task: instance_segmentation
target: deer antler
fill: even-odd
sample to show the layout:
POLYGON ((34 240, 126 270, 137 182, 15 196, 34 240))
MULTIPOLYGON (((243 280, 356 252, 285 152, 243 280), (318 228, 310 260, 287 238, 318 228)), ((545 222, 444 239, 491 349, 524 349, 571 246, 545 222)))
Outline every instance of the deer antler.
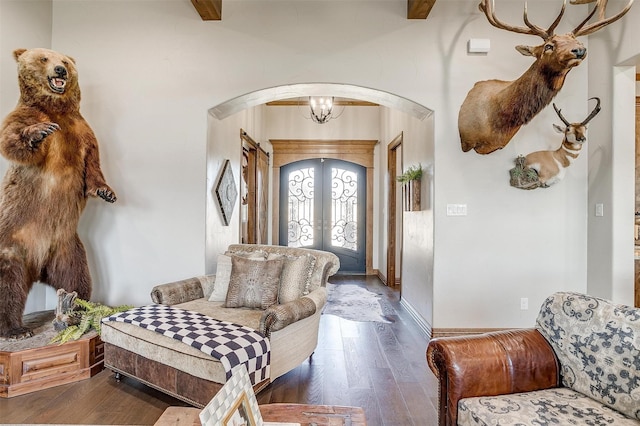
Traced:
POLYGON ((600 9, 599 16, 598 20, 599 19, 601 20, 605 18, 605 12, 608 0, 570 0, 570 4, 574 5, 578 5, 591 3, 595 2, 600 4, 601 3, 602 4, 602 8, 600 9))
MULTIPOLYGON (((630 0, 626 7, 616 14, 608 18, 605 18, 606 7, 608 0, 596 0, 596 5, 586 19, 577 26, 572 32, 573 35, 577 37, 591 34, 620 19, 629 11, 634 1, 635 0, 630 0), (587 25, 586 24, 594 15, 596 11, 599 11, 599 20, 591 24, 587 25)), ((594 1, 584 0, 572 0, 571 4, 586 4, 594 1)))
MULTIPOLYGON (((599 113, 601 109, 600 106, 600 99, 597 97, 589 98, 589 100, 595 99, 598 102, 591 112, 580 124, 584 126, 599 113)), ((561 113, 561 109, 558 109, 555 103, 552 104, 557 114, 561 120, 566 126, 570 126, 571 124, 561 113)))
POLYGON ((527 27, 510 25, 499 20, 495 15, 495 0, 480 0, 479 8, 486 16, 490 24, 497 28, 513 32, 524 34, 535 35, 539 36, 545 40, 553 36, 555 29, 560 22, 564 13, 566 5, 566 0, 563 0, 563 6, 558 16, 548 29, 544 29, 531 23, 528 18, 527 9, 527 3, 525 2, 523 18, 527 27))
POLYGON ((561 114, 561 109, 558 109, 555 103, 553 103, 553 106, 557 114, 562 121, 566 126, 570 126, 570 122, 561 114))
POLYGON ((600 112, 600 100, 598 97, 594 97, 589 99, 589 100, 594 99, 598 102, 597 103, 595 107, 585 120, 583 120, 581 124, 585 125, 600 112))

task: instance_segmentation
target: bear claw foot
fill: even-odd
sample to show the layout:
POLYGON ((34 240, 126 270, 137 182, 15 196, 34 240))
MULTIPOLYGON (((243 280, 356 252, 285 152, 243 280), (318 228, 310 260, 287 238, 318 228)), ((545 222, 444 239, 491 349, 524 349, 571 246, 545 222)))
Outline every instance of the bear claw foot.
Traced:
POLYGON ((97 196, 110 203, 114 203, 115 202, 117 198, 115 194, 112 190, 105 188, 101 188, 96 191, 97 196))
POLYGON ((33 337, 33 332, 29 329, 25 327, 20 327, 18 328, 11 329, 6 332, 0 333, 0 341, 16 341, 25 339, 33 337))

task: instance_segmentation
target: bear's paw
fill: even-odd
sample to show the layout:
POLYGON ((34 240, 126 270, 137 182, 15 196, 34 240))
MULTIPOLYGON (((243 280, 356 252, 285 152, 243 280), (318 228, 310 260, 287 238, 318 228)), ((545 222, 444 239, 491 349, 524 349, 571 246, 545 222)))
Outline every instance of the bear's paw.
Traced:
POLYGON ((16 328, 12 328, 5 332, 0 333, 0 341, 14 341, 21 340, 33 337, 33 332, 29 329, 25 327, 18 327, 16 328))
POLYGON ((38 149, 40 145, 46 137, 50 135, 56 131, 60 130, 60 126, 56 123, 50 122, 44 122, 31 125, 24 128, 22 132, 22 137, 26 142, 30 148, 34 150, 38 149))
POLYGON ((114 203, 117 199, 116 195, 114 191, 107 187, 102 187, 104 188, 98 188, 96 192, 97 196, 110 203, 114 203))

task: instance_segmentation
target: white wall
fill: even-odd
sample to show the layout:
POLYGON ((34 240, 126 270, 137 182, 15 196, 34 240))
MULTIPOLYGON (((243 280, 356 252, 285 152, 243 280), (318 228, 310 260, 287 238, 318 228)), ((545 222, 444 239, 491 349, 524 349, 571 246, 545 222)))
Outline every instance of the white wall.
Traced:
POLYGON ((80 226, 80 234, 88 250, 94 283, 94 299, 111 304, 144 304, 150 301, 149 292, 154 285, 204 273, 205 232, 207 110, 212 104, 213 83, 224 86, 224 76, 217 74, 215 63, 224 63, 217 54, 201 61, 202 52, 213 47, 207 40, 198 39, 198 33, 203 27, 189 2, 55 1, 53 20, 53 49, 69 53, 76 59, 83 96, 81 111, 94 130, 101 144, 102 169, 109 184, 118 193, 118 201, 113 205, 90 199, 80 226))
MULTIPOLYGON (((262 121, 263 107, 256 107, 243 110, 224 120, 218 120, 209 113, 208 120, 207 167, 206 214, 205 229, 206 233, 205 266, 205 272, 209 274, 215 273, 217 266, 217 254, 224 253, 230 242, 240 242, 240 202, 236 203, 229 224, 225 226, 220 209, 216 200, 215 187, 220 177, 225 160, 229 160, 231 165, 236 186, 239 194, 241 186, 241 164, 242 148, 240 136, 240 129, 242 129, 253 139, 258 142, 263 140, 262 131, 262 121)), ((267 152, 270 152, 270 148, 265 146, 267 152)))
MULTIPOLYGON (((599 59, 589 61, 589 73, 588 90, 590 96, 604 96, 601 113, 591 124, 589 130, 589 236, 589 292, 618 302, 633 304, 634 240, 630 231, 634 226, 635 166, 635 65, 640 57, 640 48, 637 43, 640 33, 640 9, 636 3, 622 21, 590 36, 590 57, 599 59), (593 211, 597 203, 603 203, 605 216, 595 218, 593 211)), ((615 1, 609 3, 609 10, 620 10, 626 2, 615 1)))
MULTIPOLYGON (((444 75, 436 114, 435 241, 434 327, 504 327, 533 325, 539 307, 546 295, 559 290, 586 291, 586 251, 587 157, 581 157, 572 165, 563 181, 554 187, 529 191, 509 187, 509 172, 517 156, 542 149, 556 149, 562 137, 553 131, 552 124, 559 121, 552 108, 546 108, 518 133, 504 149, 483 157, 473 152, 462 153, 457 132, 457 112, 467 92, 476 81, 494 78, 509 80, 516 78, 530 66, 532 59, 515 52, 516 44, 541 44, 541 38, 508 33, 491 27, 482 16, 475 12, 473 2, 438 2, 436 6, 442 25, 442 64, 444 75), (469 38, 490 38, 492 50, 485 56, 466 55, 463 47, 469 38), (468 216, 446 216, 446 204, 467 204, 468 216), (529 310, 520 310, 520 298, 529 298, 529 310)), ((587 113, 587 66, 584 64, 570 71, 564 86, 555 101, 570 120, 582 119, 587 113)), ((496 2, 500 20, 522 26, 522 2, 496 2)), ((540 25, 548 25, 556 15, 558 8, 537 3, 529 5, 529 18, 540 25)), ((558 32, 566 31, 579 23, 584 7, 569 7, 558 32)))
MULTIPOLYGON (((434 114, 421 120, 388 108, 383 108, 381 116, 382 131, 379 167, 382 182, 386 182, 387 156, 387 146, 402 132, 402 146, 401 150, 403 171, 412 166, 421 165, 424 170, 421 182, 421 211, 402 211, 401 261, 402 267, 396 275, 401 277, 401 294, 403 302, 425 330, 430 330, 433 324, 434 258, 434 140, 434 114)), ((379 268, 386 275, 387 228, 388 214, 386 207, 380 210, 380 218, 378 231, 380 235, 379 268)), ((388 202, 388 188, 382 187, 379 193, 382 206, 386 206, 388 202)), ((397 192, 402 193, 402 186, 397 186, 397 192)))
MULTIPOLYGON (((42 47, 51 48, 52 18, 52 0, 35 0, 31 1, 17 0, 2 0, 0 7, 0 115, 2 119, 14 109, 19 98, 19 89, 17 80, 16 65, 12 52, 18 48, 42 47)), ((35 284, 28 298, 25 311, 26 313, 55 308, 56 300, 55 291, 50 287, 39 284, 35 284)), ((3 176, 8 166, 7 160, 0 156, 0 176, 3 176)))
POLYGON ((0 110, 3 119, 14 108, 19 97, 19 88, 17 83, 16 64, 12 53, 16 48, 40 47, 49 48, 51 44, 52 14, 52 0, 35 0, 26 2, 21 0, 3 0, 0 6, 0 110), (24 24, 29 21, 29 25, 24 24))
POLYGON ((361 106, 345 108, 341 106, 334 106, 334 115, 338 117, 322 125, 314 123, 309 117, 308 107, 286 106, 267 106, 265 115, 266 131, 266 139, 313 139, 336 140, 340 139, 365 140, 377 140, 380 134, 379 107, 361 106))
MULTIPOLYGON (((558 146, 559 137, 550 127, 558 119, 548 107, 514 138, 505 149, 487 156, 461 152, 457 128, 457 112, 468 90, 477 80, 495 78, 514 79, 532 63, 513 49, 516 44, 540 44, 536 37, 508 33, 491 27, 477 10, 477 0, 439 0, 427 20, 406 20, 406 2, 392 0, 348 1, 225 1, 222 22, 202 22, 189 1, 54 1, 52 47, 76 57, 83 94, 82 111, 100 139, 103 171, 120 198, 114 206, 91 200, 81 226, 81 236, 88 246, 96 289, 95 299, 110 303, 147 303, 152 285, 205 272, 205 215, 207 203, 207 134, 213 132, 207 110, 230 99, 261 89, 296 83, 328 82, 353 84, 393 93, 434 110, 434 230, 433 327, 531 327, 543 298, 555 290, 587 290, 587 158, 586 151, 569 170, 564 181, 549 190, 522 191, 509 187, 509 171, 517 154, 558 146), (485 56, 468 56, 465 49, 468 38, 491 38, 491 52, 485 56), (449 217, 445 215, 446 203, 467 203, 468 217, 449 217), (529 297, 530 310, 520 311, 520 297, 529 297), (309 43, 309 34, 322 34, 317 42, 309 43)), ((589 63, 572 70, 556 101, 568 118, 581 118, 588 112, 589 63)), ((498 15, 506 22, 522 25, 522 2, 497 1, 498 15)), ((537 2, 529 5, 529 17, 544 26, 556 15, 557 0, 552 8, 537 2)), ((569 6, 559 32, 576 25, 586 11, 586 6, 569 6)), ((226 246, 239 230, 218 230, 220 246, 226 246)), ((214 168, 227 153, 225 147, 208 158, 214 168)), ((238 118, 228 131, 237 143, 237 125, 246 121, 238 118)), ((604 180, 602 191, 614 190, 612 182, 604 180)), ((603 63, 610 60, 608 55, 595 55, 603 63)), ((598 235, 594 247, 608 238, 598 235)), ((624 47, 638 36, 621 41, 624 47)), ((409 301, 418 306, 425 300, 409 301)))

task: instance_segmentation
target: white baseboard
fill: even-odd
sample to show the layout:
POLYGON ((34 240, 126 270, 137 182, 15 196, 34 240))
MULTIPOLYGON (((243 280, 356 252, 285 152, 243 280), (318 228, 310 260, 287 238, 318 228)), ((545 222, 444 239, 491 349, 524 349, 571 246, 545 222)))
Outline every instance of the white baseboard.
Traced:
POLYGON ((401 298, 400 303, 409 313, 419 327, 427 337, 427 338, 431 339, 432 328, 430 324, 415 310, 411 304, 407 302, 404 298, 401 298))

